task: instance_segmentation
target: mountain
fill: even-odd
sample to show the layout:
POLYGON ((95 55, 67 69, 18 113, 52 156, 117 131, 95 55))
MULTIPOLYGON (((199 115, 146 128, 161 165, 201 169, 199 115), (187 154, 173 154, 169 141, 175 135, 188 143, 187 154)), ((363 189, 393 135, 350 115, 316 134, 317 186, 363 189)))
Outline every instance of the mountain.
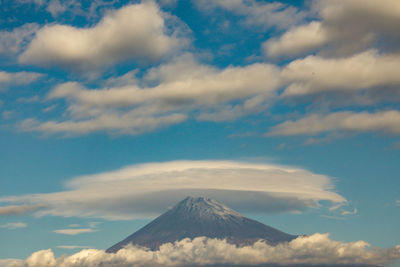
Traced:
POLYGON ((109 248, 106 252, 114 253, 130 243, 136 245, 147 247, 153 250, 158 249, 160 245, 168 242, 172 242, 186 238, 194 238, 200 236, 205 236, 210 238, 227 239, 228 242, 239 245, 244 245, 251 244, 260 239, 264 239, 267 242, 274 245, 283 242, 288 242, 298 236, 288 234, 254 220, 245 217, 224 205, 214 200, 201 197, 199 198, 187 197, 171 209, 155 219, 145 226, 125 239, 109 248))

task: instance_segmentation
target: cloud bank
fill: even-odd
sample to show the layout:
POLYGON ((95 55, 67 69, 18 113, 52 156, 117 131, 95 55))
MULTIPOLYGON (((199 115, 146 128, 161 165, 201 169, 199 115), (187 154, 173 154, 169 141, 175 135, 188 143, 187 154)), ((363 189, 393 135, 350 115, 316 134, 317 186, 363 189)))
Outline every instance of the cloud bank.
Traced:
POLYGON ((299 237, 289 243, 283 243, 276 246, 272 246, 260 241, 251 246, 237 247, 222 240, 199 237, 192 240, 188 239, 162 245, 158 251, 152 251, 132 246, 128 246, 114 254, 106 253, 102 250, 86 249, 70 256, 63 256, 56 258, 51 250, 42 250, 34 253, 23 262, 19 261, 6 266, 11 267, 27 266, 32 267, 36 266, 47 267, 122 266, 194 266, 218 264, 247 265, 270 264, 288 265, 293 264, 323 264, 337 266, 344 265, 357 265, 368 266, 386 264, 400 259, 400 246, 387 249, 374 248, 370 250, 366 248, 370 245, 363 241, 347 243, 331 240, 328 234, 315 234, 311 236, 299 237))
POLYGON ((346 204, 346 199, 334 191, 334 185, 331 178, 301 169, 267 164, 256 164, 233 161, 173 161, 162 163, 152 163, 129 166, 115 171, 78 177, 67 182, 65 191, 43 194, 36 194, 20 196, 13 196, 0 198, 0 203, 5 201, 33 205, 41 205, 45 207, 35 213, 40 216, 45 215, 61 216, 94 217, 114 220, 151 217, 166 211, 170 207, 189 195, 211 197, 239 211, 259 213, 284 212, 291 212, 320 207, 320 201, 325 201, 335 207, 346 204))

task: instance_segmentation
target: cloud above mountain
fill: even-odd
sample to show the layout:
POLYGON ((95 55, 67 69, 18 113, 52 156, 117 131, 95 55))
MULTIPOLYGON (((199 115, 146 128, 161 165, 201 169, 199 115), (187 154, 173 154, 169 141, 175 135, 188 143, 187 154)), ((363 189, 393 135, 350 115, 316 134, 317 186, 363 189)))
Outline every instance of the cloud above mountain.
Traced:
POLYGON ((73 217, 97 217, 113 220, 151 217, 161 213, 188 195, 210 197, 224 203, 241 212, 266 213, 277 212, 298 212, 306 209, 320 207, 322 201, 329 203, 330 207, 337 207, 346 204, 347 200, 336 192, 333 181, 330 177, 313 173, 303 169, 267 164, 260 164, 231 161, 173 161, 162 163, 151 163, 128 166, 118 170, 99 174, 77 177, 68 181, 65 190, 59 192, 6 197, 0 198, 0 202, 24 203, 26 205, 40 205, 44 207, 34 214, 41 216, 46 215, 73 217))
POLYGON ((66 267, 113 266, 192 266, 212 264, 230 264, 239 265, 276 264, 284 265, 297 264, 307 264, 312 265, 319 264, 339 266, 343 264, 370 266, 390 263, 400 258, 400 246, 386 249, 367 249, 370 245, 363 241, 352 242, 348 243, 331 240, 328 234, 315 234, 310 236, 302 236, 288 243, 283 243, 276 246, 272 246, 260 241, 251 246, 237 247, 222 240, 199 237, 192 240, 188 239, 162 245, 158 251, 151 251, 146 249, 130 246, 115 253, 107 253, 102 250, 86 249, 70 256, 62 256, 56 259, 51 249, 38 251, 34 253, 24 261, 16 261, 7 265, 8 267, 31 266, 51 267, 60 266, 66 267))

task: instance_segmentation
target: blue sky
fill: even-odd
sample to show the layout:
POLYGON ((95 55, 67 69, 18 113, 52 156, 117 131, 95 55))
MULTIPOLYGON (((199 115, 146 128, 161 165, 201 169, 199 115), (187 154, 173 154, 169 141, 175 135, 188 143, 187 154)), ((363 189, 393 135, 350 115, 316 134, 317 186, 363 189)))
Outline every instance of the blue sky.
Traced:
MULTIPOLYGON (((36 251, 50 248, 57 256, 75 253, 85 248, 105 249, 138 229, 187 195, 205 195, 216 199, 248 216, 289 233, 298 234, 330 233, 330 238, 345 243, 362 240, 380 248, 393 248, 400 243, 398 224, 400 217, 400 109, 399 2, 395 0, 376 1, 372 0, 274 1, 248 0, 148 1, 2 0, 0 4, 0 202, 0 259, 24 259, 36 251)), ((399 256, 395 255, 378 263, 389 262, 399 256)))

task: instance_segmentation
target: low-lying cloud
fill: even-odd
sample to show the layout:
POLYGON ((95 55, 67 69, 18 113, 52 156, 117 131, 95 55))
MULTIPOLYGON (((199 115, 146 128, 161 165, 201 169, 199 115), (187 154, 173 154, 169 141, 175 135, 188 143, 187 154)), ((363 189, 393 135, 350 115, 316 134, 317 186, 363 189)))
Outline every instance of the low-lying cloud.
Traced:
POLYGON ((102 250, 90 249, 83 250, 70 256, 62 256, 56 259, 52 250, 42 250, 34 253, 24 261, 16 261, 7 265, 7 267, 14 267, 25 266, 32 267, 36 266, 47 267, 124 266, 195 266, 220 264, 239 265, 277 264, 282 265, 301 264, 314 265, 319 264, 333 266, 347 265, 372 266, 390 263, 400 258, 400 246, 386 249, 367 249, 370 245, 363 241, 352 242, 348 243, 331 240, 328 234, 317 234, 310 236, 302 236, 288 243, 283 243, 276 246, 271 246, 261 240, 251 246, 239 247, 222 240, 199 237, 192 240, 188 239, 162 245, 158 251, 151 251, 143 248, 128 246, 114 254, 106 252, 102 250))
POLYGON ((173 161, 162 163, 151 163, 128 166, 115 171, 78 177, 68 181, 64 191, 51 193, 4 197, 0 199, 0 203, 4 201, 46 206, 34 214, 73 217, 95 217, 113 220, 152 217, 165 211, 170 207, 189 195, 211 197, 239 211, 257 213, 286 212, 298 212, 306 209, 320 207, 322 201, 336 207, 346 204, 346 199, 337 193, 331 178, 323 175, 315 174, 303 169, 267 164, 259 164, 231 161, 173 161))

